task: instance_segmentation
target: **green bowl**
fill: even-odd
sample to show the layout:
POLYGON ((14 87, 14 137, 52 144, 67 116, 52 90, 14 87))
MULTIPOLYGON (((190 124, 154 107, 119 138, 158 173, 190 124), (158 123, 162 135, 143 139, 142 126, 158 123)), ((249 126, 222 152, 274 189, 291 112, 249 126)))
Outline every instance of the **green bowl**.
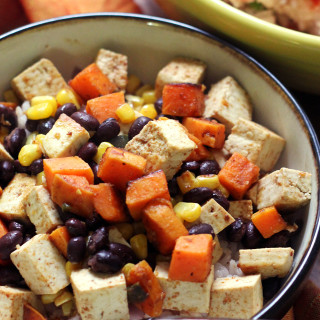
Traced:
POLYGON ((228 40, 247 52, 268 67, 286 86, 300 91, 317 94, 320 94, 320 36, 316 36, 292 30, 269 23, 243 12, 220 0, 156 0, 160 6, 170 18, 191 24, 211 32, 228 40))

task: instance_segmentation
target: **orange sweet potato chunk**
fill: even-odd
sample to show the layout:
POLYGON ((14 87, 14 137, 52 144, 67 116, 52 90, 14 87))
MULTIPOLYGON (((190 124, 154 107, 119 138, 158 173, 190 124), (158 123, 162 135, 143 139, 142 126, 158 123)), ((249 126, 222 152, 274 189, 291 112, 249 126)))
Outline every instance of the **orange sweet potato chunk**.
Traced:
POLYGON ((139 156, 120 148, 111 147, 106 150, 99 164, 98 172, 97 174, 104 182, 108 182, 113 184, 122 191, 126 190, 127 183, 140 177, 144 174, 146 165, 146 161, 143 157, 139 156))
POLYGON ((220 171, 218 175, 219 180, 222 185, 227 189, 234 198, 238 200, 242 199, 247 190, 251 187, 252 184, 258 180, 260 171, 259 167, 252 163, 245 157, 239 153, 235 152, 227 161, 224 166, 220 171))
POLYGON ((108 183, 99 183, 101 184, 91 186, 94 194, 93 203, 95 211, 105 220, 109 222, 123 222, 128 221, 128 217, 125 211, 122 198, 121 199, 120 195, 113 185, 108 183))
POLYGON ((116 89, 116 85, 110 81, 106 75, 105 76, 95 63, 92 63, 76 75, 73 79, 69 81, 69 84, 72 88, 82 99, 87 100, 91 99, 114 92, 116 89))
POLYGON ((203 145, 213 148, 219 149, 223 147, 225 140, 225 126, 222 124, 214 120, 209 120, 201 118, 185 117, 182 123, 187 129, 190 133, 196 137, 201 141, 203 145))
POLYGON ((29 304, 27 303, 24 304, 23 313, 23 320, 47 320, 47 318, 45 317, 38 311, 29 304))
POLYGON ((186 160, 187 161, 198 161, 205 160, 209 158, 210 154, 209 150, 207 149, 199 139, 190 133, 188 135, 189 139, 193 141, 196 145, 196 148, 194 149, 186 160))
POLYGON ((60 206, 64 204, 70 205, 70 211, 86 218, 91 218, 93 211, 93 193, 91 188, 86 178, 82 176, 68 175, 56 174, 54 177, 51 188, 51 197, 54 202, 60 206))
POLYGON ((174 83, 170 84, 166 84, 163 89, 162 98, 163 98, 162 113, 168 115, 186 117, 193 117, 202 116, 205 107, 204 100, 204 96, 203 89, 202 85, 187 83, 174 83))
POLYGON ((161 254, 166 255, 171 254, 176 242, 179 237, 188 235, 188 231, 173 210, 171 202, 168 199, 155 199, 149 202, 143 210, 142 220, 147 233, 148 240, 158 249, 161 254))
POLYGON ((96 98, 87 101, 86 109, 87 113, 93 116, 101 123, 107 119, 112 117, 113 118, 118 119, 118 116, 116 114, 116 109, 126 102, 125 101, 124 93, 121 91, 122 92, 117 92, 106 95, 96 98))
POLYGON ((66 259, 67 257, 67 249, 68 243, 70 239, 71 238, 69 234, 66 226, 61 226, 63 227, 59 227, 50 233, 49 238, 52 242, 57 248, 64 256, 66 259))
POLYGON ((159 170, 160 171, 153 172, 147 175, 137 179, 129 182, 126 193, 126 204, 128 208, 130 213, 134 220, 141 220, 142 210, 147 203, 151 200, 157 198, 163 198, 169 200, 171 199, 168 188, 166 177, 163 171, 159 170))
POLYGON ((181 236, 176 242, 173 252, 169 268, 169 278, 173 280, 196 282, 202 282, 206 280, 211 268, 213 245, 212 236, 208 234, 196 234, 198 235, 181 236))
POLYGON ((86 178, 89 184, 93 184, 94 179, 94 175, 89 165, 83 160, 77 156, 72 157, 58 158, 44 159, 43 161, 45 177, 46 177, 46 183, 48 189, 50 192, 53 179, 56 174, 71 175, 82 176, 86 178))

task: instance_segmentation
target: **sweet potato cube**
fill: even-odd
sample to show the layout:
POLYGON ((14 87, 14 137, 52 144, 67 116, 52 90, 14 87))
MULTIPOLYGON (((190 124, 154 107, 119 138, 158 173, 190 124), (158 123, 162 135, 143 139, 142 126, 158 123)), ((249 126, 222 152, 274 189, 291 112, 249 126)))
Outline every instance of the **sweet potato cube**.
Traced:
POLYGON ((91 217, 93 212, 93 193, 89 184, 86 178, 82 176, 68 175, 56 174, 54 177, 51 188, 51 196, 52 200, 60 206, 64 204, 69 204, 71 212, 87 218, 91 217))
POLYGON ((169 200, 171 199, 168 188, 166 177, 163 171, 159 170, 150 174, 129 182, 126 193, 126 203, 130 213, 134 220, 141 220, 142 210, 149 201, 156 198, 163 198, 169 200))
POLYGON ((61 226, 63 227, 59 227, 50 233, 49 238, 51 241, 64 256, 66 259, 67 257, 67 249, 68 243, 71 238, 68 231, 66 226, 61 226))
POLYGON ((69 81, 69 84, 82 99, 87 100, 91 99, 114 92, 116 89, 116 85, 109 80, 107 76, 102 73, 102 72, 95 63, 92 63, 75 76, 72 80, 69 81))
POLYGON ((196 145, 196 148, 194 149, 186 160, 187 161, 199 161, 208 159, 210 155, 210 153, 209 151, 198 138, 193 135, 194 134, 189 133, 188 135, 189 139, 193 141, 196 145))
POLYGON ((124 93, 121 91, 122 92, 117 92, 109 94, 89 100, 87 102, 86 109, 87 113, 93 116, 101 123, 107 119, 111 117, 117 119, 118 119, 118 116, 116 115, 116 111, 118 107, 125 103, 124 93))
POLYGON ((253 214, 251 218, 252 222, 259 231, 264 238, 269 238, 276 233, 277 233, 283 230, 287 227, 287 223, 286 222, 278 212, 275 206, 269 206, 271 207, 264 208, 253 214))
POLYGON ((83 160, 77 156, 72 157, 58 158, 44 159, 43 161, 44 171, 46 179, 47 188, 50 192, 53 179, 56 174, 71 175, 82 176, 86 178, 89 184, 93 184, 94 180, 94 176, 92 170, 88 164, 83 160))
POLYGON ((37 310, 30 305, 31 304, 25 303, 23 309, 23 320, 46 320, 46 317, 45 317, 37 310))
POLYGON ((220 183, 225 187, 236 200, 242 199, 247 190, 258 180, 259 174, 260 169, 245 157, 239 153, 234 153, 227 161, 224 166, 221 170, 218 175, 220 183))
POLYGON ((186 117, 193 117, 202 116, 205 107, 204 100, 204 96, 203 89, 202 85, 197 84, 185 83, 174 83, 170 84, 166 84, 163 89, 163 100, 162 113, 168 115, 186 117))
POLYGON ((196 235, 183 236, 177 239, 173 252, 169 270, 169 278, 173 280, 196 282, 204 282, 210 271, 212 261, 213 241, 212 236, 208 234, 198 234, 196 235))
POLYGON ((209 120, 201 118, 185 117, 182 123, 187 129, 190 133, 196 137, 201 141, 203 145, 213 148, 219 149, 223 147, 225 139, 225 126, 222 124, 214 120, 209 120))
POLYGON ((128 217, 125 212, 123 201, 114 186, 108 183, 99 183, 101 184, 91 186, 94 194, 93 203, 95 211, 100 214, 103 219, 109 222, 123 222, 128 220, 128 217))
POLYGON ((171 201, 164 199, 155 199, 150 201, 143 210, 142 220, 147 233, 148 240, 158 249, 160 253, 166 255, 171 253, 175 245, 176 241, 180 236, 184 236, 188 235, 188 231, 185 227, 181 221, 176 215, 172 207, 171 201))
POLYGON ((119 189, 123 191, 125 190, 128 182, 136 179, 140 177, 144 174, 146 165, 146 160, 140 156, 119 148, 112 147, 107 149, 102 158, 99 164, 98 172, 97 174, 104 182, 108 182, 113 184, 119 189))

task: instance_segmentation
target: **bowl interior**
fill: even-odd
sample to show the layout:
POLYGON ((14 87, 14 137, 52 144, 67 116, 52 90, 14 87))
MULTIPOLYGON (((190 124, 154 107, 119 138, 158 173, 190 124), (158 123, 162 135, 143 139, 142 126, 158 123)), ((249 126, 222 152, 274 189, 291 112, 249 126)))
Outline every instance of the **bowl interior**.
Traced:
POLYGON ((284 282, 283 289, 259 315, 264 316, 276 310, 281 311, 280 302, 285 305, 284 294, 294 286, 298 286, 305 275, 307 261, 315 253, 315 241, 319 231, 318 210, 318 176, 319 148, 313 130, 306 127, 304 116, 287 94, 281 85, 265 72, 264 68, 257 65, 250 59, 221 42, 197 31, 193 28, 159 19, 153 19, 146 17, 134 17, 130 15, 119 16, 98 14, 64 18, 34 25, 3 36, 0 40, 0 58, 1 64, 0 89, 1 93, 10 87, 10 80, 25 68, 42 57, 50 58, 68 81, 75 67, 84 67, 93 61, 98 50, 103 47, 129 56, 129 72, 137 75, 146 83, 153 84, 158 70, 174 57, 179 56, 193 57, 204 61, 208 66, 206 81, 207 86, 227 75, 234 76, 248 92, 254 104, 254 121, 262 124, 284 137, 287 143, 277 167, 283 166, 310 172, 313 176, 312 183, 313 196, 310 205, 299 211, 303 223, 301 232, 295 242, 295 253, 293 270, 284 282), (274 305, 278 303, 278 310, 274 305))

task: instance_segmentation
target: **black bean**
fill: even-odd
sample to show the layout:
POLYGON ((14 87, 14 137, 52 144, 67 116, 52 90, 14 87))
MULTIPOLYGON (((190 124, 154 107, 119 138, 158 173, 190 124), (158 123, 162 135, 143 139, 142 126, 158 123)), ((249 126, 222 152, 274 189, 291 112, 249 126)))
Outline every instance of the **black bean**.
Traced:
POLYGON ((144 116, 140 116, 142 117, 138 117, 132 124, 129 130, 128 135, 128 139, 130 140, 135 136, 140 133, 140 132, 143 128, 148 122, 152 121, 152 119, 144 116))
POLYGON ((123 266, 128 263, 135 263, 137 260, 136 256, 134 252, 129 246, 118 243, 110 243, 109 246, 109 251, 119 256, 123 265, 123 266))
POLYGON ((16 159, 18 155, 21 148, 24 144, 26 139, 26 131, 23 129, 19 128, 15 128, 4 140, 4 145, 7 151, 16 159))
POLYGON ((220 190, 216 189, 212 191, 212 198, 218 203, 227 211, 229 210, 230 203, 229 202, 225 196, 224 196, 220 190))
POLYGON ((180 172, 181 173, 185 171, 190 171, 196 173, 194 174, 198 174, 199 169, 200 167, 200 163, 197 161, 186 161, 188 162, 184 162, 181 167, 180 172))
POLYGON ((65 114, 70 117, 71 115, 77 111, 77 107, 72 103, 67 103, 61 106, 61 107, 57 109, 55 116, 56 121, 60 116, 60 115, 64 113, 65 114))
POLYGON ((77 111, 78 112, 74 112, 71 116, 72 119, 78 123, 84 128, 88 131, 95 131, 97 130, 99 126, 99 122, 97 119, 90 115, 85 112, 77 111))
POLYGON ((34 161, 33 161, 29 168, 30 170, 31 175, 36 175, 41 172, 43 171, 43 159, 38 159, 34 161))
POLYGON ((22 279, 22 278, 18 270, 12 265, 8 266, 0 266, 0 273, 1 275, 0 280, 0 284, 1 286, 10 285, 17 285, 22 279))
POLYGON ((7 107, 2 104, 0 104, 0 127, 3 126, 9 129, 9 131, 11 131, 16 127, 18 123, 16 113, 11 109, 7 107))
POLYGON ((212 191, 210 188, 204 187, 200 187, 192 189, 190 191, 186 192, 183 196, 183 201, 186 202, 190 202, 202 204, 204 203, 212 197, 212 191))
POLYGON ((95 230, 100 227, 104 225, 105 220, 103 220, 99 214, 94 211, 91 217, 86 219, 85 221, 88 230, 95 230))
POLYGON ((15 171, 18 173, 23 173, 30 174, 30 166, 24 166, 18 161, 20 160, 14 160, 13 164, 14 164, 15 171))
POLYGON ((277 233, 272 236, 266 240, 264 246, 269 248, 272 247, 286 247, 290 237, 290 232, 286 230, 284 230, 282 231, 277 233))
POLYGON ((200 175, 214 174, 218 174, 220 170, 220 167, 216 160, 207 160, 202 162, 201 161, 199 172, 200 175))
POLYGON ((77 154, 80 158, 87 162, 90 162, 97 152, 97 147, 93 142, 89 142, 87 143, 81 147, 77 154))
POLYGON ((154 106, 158 114, 161 114, 162 113, 162 109, 163 101, 162 97, 158 99, 157 99, 155 103, 154 102, 154 106))
POLYGON ((71 238, 68 243, 67 250, 67 258, 70 262, 74 263, 78 263, 82 261, 84 259, 86 251, 86 241, 84 237, 80 236, 72 238, 71 238))
POLYGON ((88 243, 88 250, 89 254, 94 254, 99 251, 103 249, 106 249, 109 243, 108 236, 108 230, 107 228, 103 226, 96 230, 90 237, 88 243))
POLYGON ((3 188, 11 181, 15 174, 15 168, 13 162, 6 160, 2 160, 4 161, 0 161, 0 186, 3 188))
POLYGON ((32 235, 28 234, 27 234, 26 234, 23 240, 23 244, 29 241, 30 239, 31 241, 32 235))
POLYGON ((236 218, 235 221, 226 228, 226 234, 229 241, 238 242, 240 242, 243 238, 246 232, 246 223, 240 218, 236 218))
POLYGON ((12 221, 10 222, 8 227, 9 231, 20 231, 23 235, 25 231, 25 226, 23 224, 16 221, 12 221))
POLYGON ((277 292, 280 288, 281 284, 281 280, 277 277, 273 277, 271 278, 270 278, 262 280, 263 294, 263 296, 265 300, 269 300, 274 297, 277 292))
POLYGON ((144 301, 145 301, 148 296, 148 293, 143 289, 139 283, 136 283, 127 287, 127 295, 128 303, 140 303, 144 301))
POLYGON ((31 132, 37 131, 37 127, 39 122, 39 120, 31 120, 29 118, 26 122, 26 129, 31 132))
POLYGON ((17 245, 21 245, 23 241, 23 234, 19 231, 10 231, 0 238, 0 259, 7 260, 10 258, 10 254, 15 250, 17 245))
POLYGON ((213 228, 210 224, 203 223, 192 226, 188 231, 189 231, 189 235, 198 234, 211 234, 214 239, 215 235, 213 228))
POLYGON ((173 177, 172 179, 168 181, 168 186, 169 192, 172 198, 173 197, 174 197, 179 194, 180 190, 178 185, 176 177, 173 177))
POLYGON ((67 226, 68 233, 69 233, 71 237, 84 236, 88 235, 87 234, 87 230, 85 222, 75 218, 69 218, 65 223, 66 228, 67 226))
POLYGON ((104 182, 98 177, 97 172, 98 174, 99 165, 93 161, 90 164, 90 166, 93 172, 94 176, 94 184, 98 184, 104 182))
POLYGON ((119 134, 120 130, 120 126, 116 119, 112 118, 108 118, 108 119, 101 123, 97 129, 96 133, 95 134, 92 139, 98 146, 101 142, 108 141, 109 141, 114 138, 119 134))
POLYGON ((110 143, 115 147, 121 148, 125 148, 126 145, 128 141, 128 135, 119 135, 114 138, 109 140, 110 143))
POLYGON ((55 119, 53 117, 49 117, 51 118, 44 119, 40 121, 39 122, 37 128, 38 133, 46 135, 44 134, 46 134, 51 130, 55 122, 55 119))
POLYGON ((123 265, 121 259, 118 255, 106 250, 102 250, 98 252, 88 260, 88 264, 94 272, 110 273, 114 273, 118 271, 122 268, 123 265))
POLYGON ((246 248, 252 249, 257 248, 259 248, 264 239, 260 233, 251 221, 246 224, 246 230, 245 234, 243 238, 243 242, 246 248))

